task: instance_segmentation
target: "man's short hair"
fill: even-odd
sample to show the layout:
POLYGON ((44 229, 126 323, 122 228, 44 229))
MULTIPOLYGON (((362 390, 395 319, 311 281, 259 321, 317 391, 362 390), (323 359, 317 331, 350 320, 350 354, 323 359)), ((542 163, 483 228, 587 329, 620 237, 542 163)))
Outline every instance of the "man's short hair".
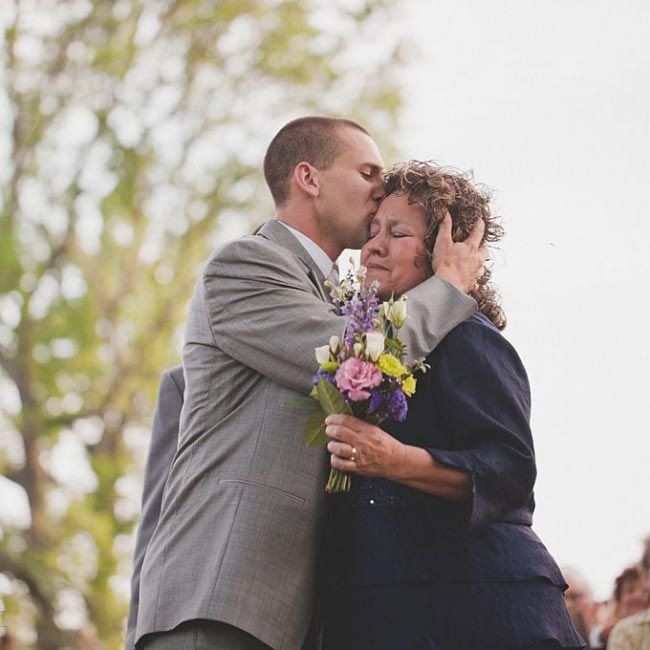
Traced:
POLYGON ((307 162, 319 170, 328 169, 336 158, 345 150, 345 144, 340 135, 342 128, 353 128, 369 135, 368 131, 357 123, 346 119, 315 116, 308 116, 293 120, 280 129, 271 142, 266 152, 264 160, 264 175, 276 205, 281 206, 286 202, 289 192, 289 181, 296 166, 302 162, 307 162))

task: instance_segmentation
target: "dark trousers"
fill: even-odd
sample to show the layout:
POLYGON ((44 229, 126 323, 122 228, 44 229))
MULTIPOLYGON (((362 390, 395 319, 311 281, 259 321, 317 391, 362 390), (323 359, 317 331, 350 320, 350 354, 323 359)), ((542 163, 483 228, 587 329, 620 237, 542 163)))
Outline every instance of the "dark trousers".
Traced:
POLYGON ((206 620, 191 620, 183 623, 170 631, 150 634, 143 637, 137 645, 138 650, 269 650, 270 647, 246 632, 225 623, 206 620))

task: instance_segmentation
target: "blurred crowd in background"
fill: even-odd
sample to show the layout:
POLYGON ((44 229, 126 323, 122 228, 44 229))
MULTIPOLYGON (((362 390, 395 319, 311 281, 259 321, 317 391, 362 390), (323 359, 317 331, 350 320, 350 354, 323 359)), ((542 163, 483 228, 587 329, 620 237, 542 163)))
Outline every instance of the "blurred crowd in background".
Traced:
POLYGON ((642 556, 638 562, 630 564, 617 576, 612 587, 612 597, 605 601, 598 601, 593 598, 588 578, 572 567, 564 567, 563 572, 569 587, 565 595, 568 608, 575 625, 591 649, 624 650, 650 650, 650 535, 645 540, 642 556))

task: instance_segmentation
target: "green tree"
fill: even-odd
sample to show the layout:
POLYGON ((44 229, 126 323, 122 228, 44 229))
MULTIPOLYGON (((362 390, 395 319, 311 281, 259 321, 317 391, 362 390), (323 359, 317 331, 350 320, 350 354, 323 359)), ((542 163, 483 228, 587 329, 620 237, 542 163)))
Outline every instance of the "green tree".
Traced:
POLYGON ((95 634, 108 649, 120 647, 128 600, 128 581, 144 454, 159 372, 177 360, 182 322, 198 269, 212 247, 271 216, 272 205, 261 180, 260 161, 269 136, 286 120, 304 113, 339 114, 357 119, 381 135, 394 131, 399 99, 400 42, 390 35, 394 19, 388 1, 260 0, 3 0, 1 7, 0 120, 0 462, 4 488, 21 486, 29 505, 29 521, 5 521, 0 532, 0 597, 6 625, 39 649, 81 646, 83 635, 95 634))

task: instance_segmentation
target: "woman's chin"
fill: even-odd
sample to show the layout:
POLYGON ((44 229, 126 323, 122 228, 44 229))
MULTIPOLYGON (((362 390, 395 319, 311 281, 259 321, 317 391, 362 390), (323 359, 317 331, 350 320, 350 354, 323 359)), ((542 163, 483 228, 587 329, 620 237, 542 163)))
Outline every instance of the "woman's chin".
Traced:
POLYGON ((373 269, 368 269, 366 273, 365 282, 367 286, 374 282, 378 284, 378 288, 377 293, 378 297, 383 299, 383 295, 387 292, 383 290, 385 283, 382 282, 377 273, 373 272, 373 269))
POLYGON ((370 267, 372 268, 367 269, 366 278, 366 283, 369 284, 375 281, 378 285, 377 294, 378 298, 383 301, 387 301, 392 297, 396 299, 403 293, 403 290, 398 290, 389 273, 383 269, 370 267))
POLYGON ((380 284, 378 289, 377 292, 377 296, 380 300, 385 301, 389 300, 392 294, 392 293, 388 288, 384 287, 380 284))

